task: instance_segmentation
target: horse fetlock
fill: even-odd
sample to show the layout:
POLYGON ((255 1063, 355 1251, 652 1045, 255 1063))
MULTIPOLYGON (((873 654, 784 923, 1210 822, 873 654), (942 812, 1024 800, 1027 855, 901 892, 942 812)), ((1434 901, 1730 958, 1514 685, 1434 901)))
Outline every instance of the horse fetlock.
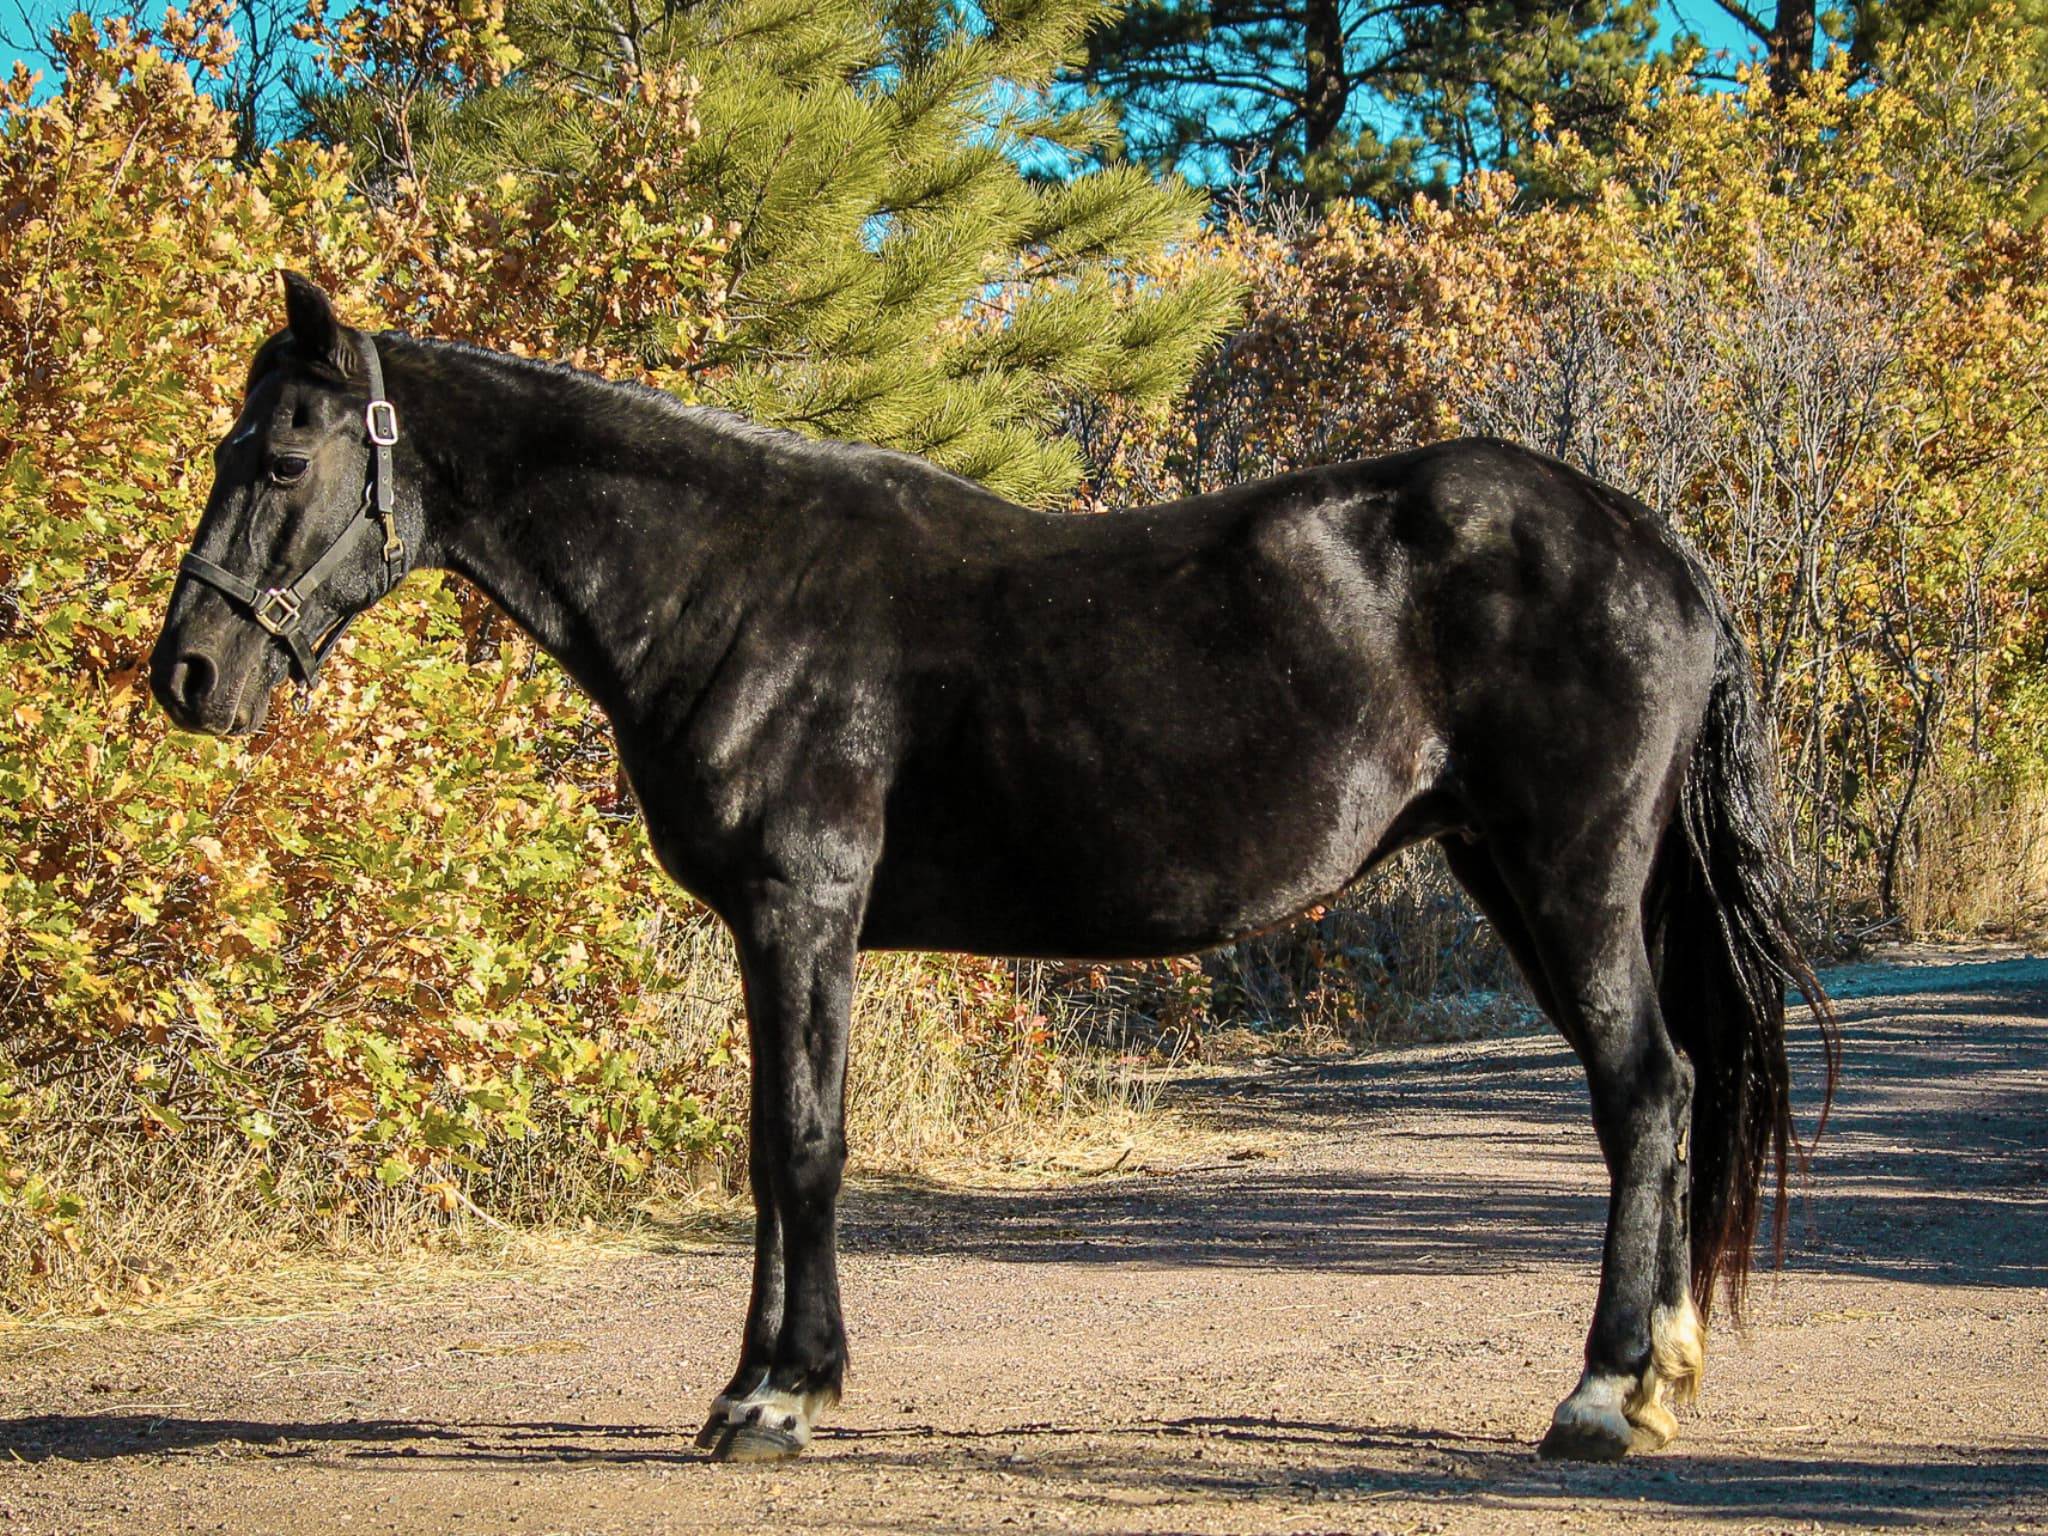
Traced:
POLYGON ((746 1462, 784 1459, 798 1455, 810 1442, 814 1428, 826 1409, 838 1402, 839 1392, 835 1386, 823 1385, 800 1390, 787 1390, 763 1385, 743 1397, 722 1396, 714 1401, 712 1412, 696 1443, 711 1452, 714 1460, 746 1462))
POLYGON ((1661 1389, 1661 1383, 1650 1397, 1631 1403, 1624 1411, 1631 1429, 1631 1450, 1639 1452, 1661 1450, 1677 1437, 1679 1427, 1675 1415, 1660 1401, 1661 1389))
POLYGON ((1649 1376, 1656 1376, 1678 1406, 1690 1405, 1697 1397, 1703 1373, 1707 1332, 1689 1292, 1676 1305, 1659 1305, 1653 1309, 1651 1321, 1652 1349, 1649 1376))
POLYGON ((1689 1294, 1678 1305, 1654 1307, 1652 1314, 1652 1345, 1649 1362, 1623 1405, 1623 1414, 1632 1428, 1635 1451, 1658 1450, 1671 1443, 1678 1434, 1678 1421, 1666 1402, 1667 1393, 1672 1402, 1682 1406, 1696 1399, 1704 1363, 1705 1331, 1689 1294))
POLYGON ((1677 1437, 1678 1425, 1675 1416, 1664 1403, 1666 1382, 1659 1372, 1654 1363, 1644 1370, 1623 1406, 1623 1414, 1631 1427, 1633 1451, 1660 1450, 1677 1437))

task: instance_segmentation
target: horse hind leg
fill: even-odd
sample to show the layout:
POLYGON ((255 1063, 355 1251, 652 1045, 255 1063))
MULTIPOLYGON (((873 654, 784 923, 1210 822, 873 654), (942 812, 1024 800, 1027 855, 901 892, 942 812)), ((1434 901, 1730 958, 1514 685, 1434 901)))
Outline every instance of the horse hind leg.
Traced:
POLYGON ((1692 1089, 1691 1066, 1676 1052, 1663 1025, 1642 928, 1639 898, 1629 899, 1630 878, 1604 879, 1586 894, 1535 877, 1512 881, 1487 846, 1445 840, 1446 857, 1456 877, 1495 926, 1541 1005, 1586 1065, 1600 1145, 1610 1171, 1611 1191, 1601 1285, 1580 1382, 1558 1409, 1543 1443, 1544 1455, 1576 1459, 1610 1459, 1667 1445, 1678 1432, 1671 1405, 1688 1403, 1696 1393, 1704 1358, 1704 1330, 1689 1291, 1684 1152, 1692 1089))
POLYGON ((1690 1200, 1691 1173, 1690 1146, 1694 1069, 1683 1055, 1676 1057, 1677 1083, 1671 1165, 1663 1177, 1662 1197, 1663 1221, 1659 1236, 1654 1303, 1651 1314, 1651 1358, 1635 1400, 1624 1411, 1638 1431, 1639 1449, 1659 1449, 1675 1437, 1678 1426, 1670 1406, 1688 1407, 1697 1399, 1704 1370, 1707 1336, 1704 1319, 1693 1298, 1691 1279, 1690 1200))
POLYGON ((1697 1384, 1702 1353, 1698 1321, 1683 1283, 1684 1168, 1678 1159, 1690 1117, 1693 1072, 1664 1031, 1634 903, 1596 915, 1553 967, 1558 1002, 1575 1020, 1591 1091, 1596 1132, 1610 1173, 1610 1202, 1600 1290, 1586 1346, 1586 1367, 1578 1388, 1560 1405, 1543 1445, 1547 1455, 1608 1458, 1669 1444, 1678 1426, 1664 1398, 1686 1396, 1697 1384), (1680 1279, 1674 1306, 1669 1278, 1675 1266, 1680 1279))

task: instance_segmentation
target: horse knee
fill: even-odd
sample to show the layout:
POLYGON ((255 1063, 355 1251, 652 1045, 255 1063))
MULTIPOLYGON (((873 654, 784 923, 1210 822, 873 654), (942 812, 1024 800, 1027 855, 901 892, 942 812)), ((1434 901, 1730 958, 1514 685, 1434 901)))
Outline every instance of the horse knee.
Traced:
POLYGON ((817 1213, 829 1211, 840 1193, 848 1150, 843 1134, 820 1132, 794 1138, 784 1150, 775 1173, 778 1197, 786 1216, 791 1211, 817 1213))

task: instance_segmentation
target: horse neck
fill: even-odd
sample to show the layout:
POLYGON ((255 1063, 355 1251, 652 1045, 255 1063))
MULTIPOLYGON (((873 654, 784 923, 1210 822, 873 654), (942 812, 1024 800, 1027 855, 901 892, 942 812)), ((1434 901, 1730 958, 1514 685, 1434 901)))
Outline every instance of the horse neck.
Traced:
POLYGON ((393 340, 388 383, 416 461, 423 564, 456 571, 482 589, 616 719, 689 664, 694 630, 731 629, 733 604, 725 598, 745 567, 777 544, 724 490, 745 484, 745 453, 767 451, 629 389, 611 390, 563 372, 457 348, 393 340))

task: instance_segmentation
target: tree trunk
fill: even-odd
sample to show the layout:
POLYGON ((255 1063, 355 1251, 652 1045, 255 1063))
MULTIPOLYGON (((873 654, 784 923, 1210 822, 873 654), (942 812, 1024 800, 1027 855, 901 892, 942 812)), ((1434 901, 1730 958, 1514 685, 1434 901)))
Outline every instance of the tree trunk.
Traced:
POLYGON ((1770 81, 1774 94, 1781 97, 1789 94, 1812 69, 1815 49, 1817 0, 1780 0, 1768 40, 1770 81))
MULTIPOLYGON (((1339 0, 1305 0, 1303 13, 1305 81, 1304 113, 1305 125, 1305 161, 1311 161, 1333 140, 1338 130, 1348 97, 1343 25, 1339 0)), ((1316 190, 1317 177, 1309 176, 1307 180, 1312 195, 1319 206, 1323 198, 1316 190)))

